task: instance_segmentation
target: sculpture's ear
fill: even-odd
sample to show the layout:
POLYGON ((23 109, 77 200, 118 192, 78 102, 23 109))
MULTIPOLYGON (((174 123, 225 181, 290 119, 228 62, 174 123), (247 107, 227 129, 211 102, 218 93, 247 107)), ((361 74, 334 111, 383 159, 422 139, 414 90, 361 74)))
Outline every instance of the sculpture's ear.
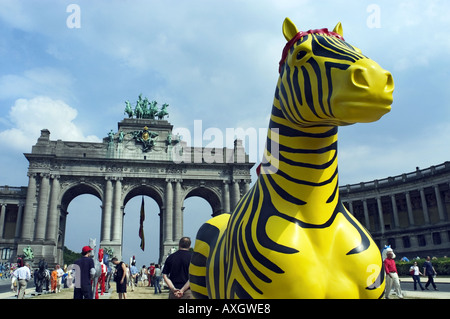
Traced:
POLYGON ((337 33, 338 34, 343 37, 343 28, 340 21, 339 23, 338 21, 338 23, 334 29, 333 32, 337 33))
POLYGON ((282 28, 283 32, 283 34, 286 40, 289 41, 294 38, 295 35, 299 32, 297 28, 293 22, 288 18, 285 18, 282 28))

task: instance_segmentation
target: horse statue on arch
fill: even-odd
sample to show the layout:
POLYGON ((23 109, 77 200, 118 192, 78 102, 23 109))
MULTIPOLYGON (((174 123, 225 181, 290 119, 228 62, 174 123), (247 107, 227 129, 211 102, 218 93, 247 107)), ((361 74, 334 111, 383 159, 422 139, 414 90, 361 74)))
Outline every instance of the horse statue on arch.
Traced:
POLYGON ((169 114, 167 110, 167 108, 169 105, 165 103, 166 104, 163 104, 161 109, 157 114, 158 119, 161 120, 165 117, 164 116, 168 115, 169 114))
POLYGON ((149 113, 148 118, 153 119, 154 119, 158 112, 157 102, 155 101, 153 101, 149 103, 149 113))
POLYGON ((124 112, 124 113, 128 115, 129 118, 132 118, 133 117, 133 113, 134 113, 129 101, 128 100, 125 102, 126 106, 124 112))
POLYGON ((135 114, 136 118, 141 119, 139 118, 143 118, 144 114, 144 112, 140 104, 137 104, 135 108, 135 114))

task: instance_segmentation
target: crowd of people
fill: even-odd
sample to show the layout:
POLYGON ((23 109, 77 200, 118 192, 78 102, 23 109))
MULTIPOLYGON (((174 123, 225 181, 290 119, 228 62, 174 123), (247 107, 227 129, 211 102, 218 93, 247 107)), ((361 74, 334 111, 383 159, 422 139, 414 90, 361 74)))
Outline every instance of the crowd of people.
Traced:
MULTIPOLYGON (((154 294, 161 294, 162 290, 161 287, 163 283, 169 288, 169 299, 192 299, 190 288, 189 275, 189 268, 191 256, 191 241, 189 237, 182 237, 179 242, 178 251, 168 256, 163 267, 160 264, 152 263, 147 268, 144 264, 139 271, 134 260, 129 265, 121 261, 114 257, 111 261, 115 266, 113 279, 116 283, 116 291, 120 299, 126 299, 128 286, 133 291, 138 286, 154 287, 154 294)), ((92 250, 88 245, 82 248, 82 257, 73 263, 77 266, 79 274, 79 281, 75 283, 74 294, 74 299, 92 299, 92 279, 95 274, 95 269, 93 259, 89 258, 92 250)))
POLYGON ((151 263, 147 268, 144 264, 140 270, 136 266, 133 260, 129 266, 116 258, 112 258, 112 263, 117 266, 114 278, 117 284, 116 290, 119 295, 119 299, 126 299, 127 286, 133 291, 136 286, 154 287, 154 294, 161 294, 161 287, 165 284, 169 290, 169 299, 192 299, 190 288, 189 275, 189 268, 191 256, 191 240, 187 237, 182 237, 179 242, 178 251, 168 256, 163 267, 159 264, 155 263, 151 263))
MULTIPOLYGON (((128 273, 127 277, 129 280, 129 286, 133 292, 136 286, 147 287, 161 287, 161 265, 151 262, 149 266, 143 265, 141 269, 137 269, 135 262, 132 262, 130 268, 127 264, 127 271, 128 273)), ((155 293, 159 293, 161 289, 155 289, 155 293)))
MULTIPOLYGON (((119 295, 119 299, 126 299, 127 288, 134 292, 135 286, 150 287, 154 287, 154 294, 161 294, 164 284, 169 290, 169 299, 191 299, 189 279, 189 267, 191 256, 190 246, 192 241, 187 237, 183 237, 179 243, 179 250, 168 256, 163 266, 157 263, 151 263, 149 266, 143 265, 141 269, 137 268, 134 260, 129 264, 124 263, 116 258, 112 258, 111 263, 116 267, 112 267, 112 280, 116 282, 116 291, 119 295)), ((77 259, 71 267, 64 266, 64 271, 58 263, 54 269, 46 270, 48 273, 50 288, 46 288, 52 293, 59 293, 62 287, 70 288, 74 288, 73 299, 93 299, 93 279, 96 273, 94 260, 92 257, 92 248, 89 246, 83 246, 81 254, 81 258, 77 259)), ((11 289, 17 293, 17 299, 24 299, 28 281, 33 279, 33 273, 29 263, 25 263, 19 258, 17 264, 10 270, 11 280, 11 289)))
MULTIPOLYGON (((129 265, 113 257, 111 261, 114 266, 113 273, 113 279, 116 283, 116 291, 121 299, 125 299, 128 287, 134 292, 136 286, 149 287, 154 287, 154 294, 161 294, 163 283, 169 290, 169 299, 191 299, 192 295, 190 290, 189 269, 191 254, 190 248, 191 244, 190 238, 184 237, 179 240, 178 250, 167 257, 164 266, 152 262, 148 267, 144 265, 139 270, 134 259, 129 265)), ((91 258, 92 248, 86 245, 82 250, 82 257, 74 262, 76 278, 73 282, 72 271, 62 270, 58 263, 50 273, 51 293, 59 293, 63 284, 70 288, 74 283, 74 299, 93 299, 92 280, 95 274, 95 267, 93 258, 91 258)), ((383 262, 386 278, 385 298, 389 300, 393 288, 398 298, 404 299, 395 260, 395 254, 389 246, 383 253, 383 262)), ((410 268, 410 274, 414 281, 414 289, 428 290, 431 285, 434 290, 438 290, 434 280, 437 273, 431 262, 429 255, 423 264, 422 272, 416 261, 410 268), (422 286, 421 277, 427 277, 427 283, 422 286)), ((30 265, 19 259, 12 273, 12 288, 18 291, 17 298, 24 298, 27 283, 32 277, 30 265)))
MULTIPOLYGON (((27 286, 28 282, 32 279, 34 275, 28 262, 24 262, 23 259, 19 258, 16 264, 11 269, 11 289, 17 293, 17 299, 24 299, 27 286)), ((51 285, 51 289, 49 290, 53 293, 57 293, 60 292, 62 287, 63 277, 65 277, 69 274, 62 270, 60 265, 57 263, 53 271, 49 272, 49 278, 51 285)))

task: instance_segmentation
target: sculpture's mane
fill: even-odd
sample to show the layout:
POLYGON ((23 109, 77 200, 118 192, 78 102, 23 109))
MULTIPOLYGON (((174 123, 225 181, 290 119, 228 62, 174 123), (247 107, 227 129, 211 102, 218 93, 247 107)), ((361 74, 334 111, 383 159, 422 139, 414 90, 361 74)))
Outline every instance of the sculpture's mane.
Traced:
POLYGON ((287 57, 288 53, 292 46, 300 40, 305 36, 309 34, 318 34, 336 37, 337 38, 343 41, 345 41, 343 37, 337 33, 335 32, 330 31, 326 28, 322 28, 324 29, 317 29, 305 31, 301 31, 296 34, 290 41, 288 41, 283 50, 282 57, 279 64, 279 71, 281 71, 281 69, 282 65, 287 57))

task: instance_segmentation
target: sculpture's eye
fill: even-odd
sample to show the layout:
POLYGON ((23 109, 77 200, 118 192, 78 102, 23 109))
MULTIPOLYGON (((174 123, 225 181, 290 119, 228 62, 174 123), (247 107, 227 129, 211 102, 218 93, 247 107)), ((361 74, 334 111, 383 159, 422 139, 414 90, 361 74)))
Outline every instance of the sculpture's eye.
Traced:
POLYGON ((297 61, 299 61, 306 57, 308 53, 309 52, 302 50, 300 50, 297 54, 297 58, 296 56, 297 61))

